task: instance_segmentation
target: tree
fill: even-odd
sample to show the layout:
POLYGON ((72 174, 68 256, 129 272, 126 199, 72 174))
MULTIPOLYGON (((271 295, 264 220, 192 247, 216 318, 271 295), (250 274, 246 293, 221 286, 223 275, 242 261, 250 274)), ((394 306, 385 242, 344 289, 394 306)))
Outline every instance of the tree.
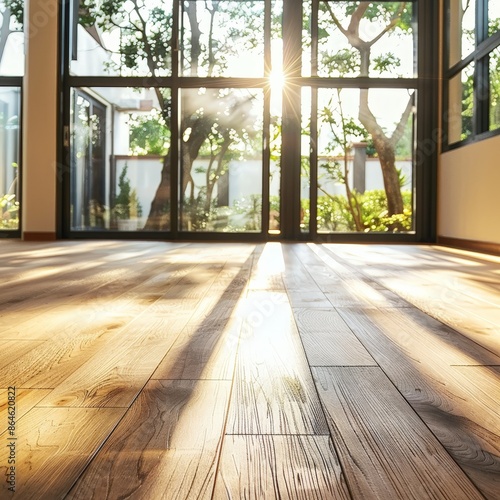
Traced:
MULTIPOLYGON (((321 2, 322 15, 324 15, 320 33, 325 49, 322 63, 327 67, 344 64, 348 69, 357 71, 357 76, 368 77, 373 70, 383 71, 396 69, 400 64, 400 60, 390 52, 377 57, 372 57, 373 46, 389 34, 401 34, 409 32, 411 28, 411 2, 362 2, 343 2, 334 6, 331 2, 321 2), (357 57, 352 57, 351 51, 343 50, 331 55, 328 40, 332 28, 339 31, 357 53, 357 57), (373 29, 361 29, 368 21, 373 29)), ((396 165, 396 146, 404 134, 413 106, 413 96, 409 97, 407 104, 392 134, 388 135, 380 124, 370 108, 369 99, 369 89, 360 89, 359 120, 371 136, 380 162, 387 198, 389 215, 402 214, 404 209, 398 172, 396 165)))
MULTIPOLYGON (((335 155, 339 147, 342 158, 342 166, 336 160, 333 164, 329 162, 322 165, 323 169, 327 172, 329 178, 341 182, 345 187, 346 192, 347 206, 355 225, 356 231, 360 232, 365 229, 361 208, 355 192, 351 188, 349 177, 349 163, 348 156, 350 152, 353 139, 360 138, 364 140, 368 140, 366 132, 355 120, 347 116, 344 111, 342 96, 342 89, 337 89, 335 98, 332 96, 329 101, 319 113, 321 121, 328 125, 332 139, 327 148, 328 152, 335 155)), ((322 187, 320 178, 318 180, 318 189, 323 192, 326 196, 332 200, 336 198, 322 187)))
POLYGON ((0 14, 2 18, 0 25, 0 61, 2 61, 8 38, 13 33, 22 32, 22 28, 24 11, 24 2, 21 0, 0 0, 0 14))

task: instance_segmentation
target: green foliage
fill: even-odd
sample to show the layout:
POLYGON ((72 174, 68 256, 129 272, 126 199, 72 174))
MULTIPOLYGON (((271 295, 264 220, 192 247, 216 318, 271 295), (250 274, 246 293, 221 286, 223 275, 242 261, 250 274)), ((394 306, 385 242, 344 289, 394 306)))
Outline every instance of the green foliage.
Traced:
POLYGON ((160 155, 166 155, 169 149, 170 132, 163 118, 158 111, 145 115, 131 115, 129 120, 130 134, 130 154, 135 155, 145 155, 149 154, 160 155))
POLYGON ((348 75, 356 72, 360 65, 360 55, 358 51, 353 51, 349 49, 342 49, 337 52, 332 54, 325 52, 322 56, 322 61, 325 66, 334 71, 340 75, 348 75))
POLYGON ((235 201, 233 207, 223 207, 217 206, 217 200, 211 200, 207 210, 206 189, 204 188, 199 191, 197 196, 193 198, 184 198, 182 208, 182 225, 184 230, 195 231, 243 232, 248 231, 259 231, 262 226, 262 196, 256 194, 235 201))
POLYGON ((500 31, 500 18, 496 18, 498 19, 490 19, 488 29, 488 35, 491 36, 500 31))
POLYGON ((474 74, 475 73, 471 72, 463 83, 462 88, 462 131, 461 138, 465 139, 473 134, 473 126, 474 104, 474 74))
POLYGON ((121 42, 120 49, 121 63, 123 67, 133 71, 138 70, 142 61, 146 61, 150 73, 154 76, 159 76, 163 72, 169 69, 171 60, 170 55, 170 46, 172 27, 172 15, 169 9, 155 8, 147 8, 144 3, 125 0, 83 0, 80 12, 80 24, 87 27, 97 26, 107 33, 119 28, 121 42))
POLYGON ((8 9, 10 9, 11 14, 14 19, 19 27, 22 27, 24 22, 24 0, 3 0, 3 2, 8 9))
POLYGON ((0 197, 0 229, 9 229, 13 230, 18 229, 19 225, 19 203, 16 199, 15 194, 6 194, 0 197))
POLYGON ((401 60, 392 53, 388 53, 374 58, 373 57, 374 65, 374 69, 380 72, 393 71, 401 66, 401 60))
POLYGON ((498 48, 490 54, 490 126, 490 130, 492 130, 500 128, 500 50, 498 48))
MULTIPOLYGON (((364 16, 367 20, 380 22, 384 24, 389 24, 393 18, 397 17, 397 28, 404 31, 407 31, 411 29, 412 12, 412 2, 370 2, 364 16)), ((347 15, 352 15, 357 8, 360 2, 346 2, 345 10, 347 15)))
MULTIPOLYGON (((398 230, 412 231, 412 197, 410 191, 403 191, 404 213, 389 216, 387 209, 387 198, 384 190, 374 190, 363 193, 353 193, 361 210, 361 215, 364 228, 364 232, 394 232, 398 230)), ((349 232, 356 231, 355 223, 345 195, 339 195, 331 196, 324 195, 318 196, 317 209, 317 216, 318 232, 349 232)), ((309 224, 309 200, 302 200, 303 213, 305 214, 304 225, 309 224)))
POLYGON ((128 167, 126 164, 119 177, 118 188, 119 186, 119 192, 115 199, 115 204, 113 210, 115 217, 119 219, 124 219, 138 218, 142 217, 142 207, 138 198, 137 192, 135 188, 131 188, 130 181, 127 175, 128 173, 128 167))

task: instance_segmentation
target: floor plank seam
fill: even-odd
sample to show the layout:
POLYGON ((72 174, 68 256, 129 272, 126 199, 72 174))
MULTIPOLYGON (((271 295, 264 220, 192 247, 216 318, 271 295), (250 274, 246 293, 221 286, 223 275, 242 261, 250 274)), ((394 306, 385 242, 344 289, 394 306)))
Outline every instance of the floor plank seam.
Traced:
MULTIPOLYGON (((212 492, 210 496, 211 500, 219 500, 215 497, 216 493, 217 483, 219 479, 219 474, 225 439, 228 434, 226 434, 230 413, 235 383, 235 380, 237 368, 238 356, 241 344, 242 323, 240 323, 238 330, 238 337, 235 356, 234 355, 231 383, 228 396, 224 423, 221 432, 221 436, 219 448, 217 456, 214 474, 215 478, 212 487, 212 492)), ((241 288, 240 298, 246 297, 253 269, 257 260, 256 256, 258 247, 256 246, 251 255, 252 261, 249 274, 242 289, 241 288)), ((235 309, 237 306, 235 303, 235 309)))
MULTIPOLYGON (((315 379, 312 370, 312 368, 307 361, 308 368, 308 372, 314 384, 314 390, 320 404, 323 419, 327 422, 328 432, 325 436, 328 436, 337 459, 341 472, 341 474, 344 478, 346 487, 351 498, 355 498, 352 487, 349 481, 345 465, 341 459, 341 454, 337 444, 334 439, 330 428, 328 424, 328 416, 315 379)), ((300 330, 296 318, 293 314, 292 304, 290 299, 291 295, 290 291, 285 285, 285 289, 292 314, 292 320, 294 323, 298 333, 298 339, 302 348, 303 354, 306 360, 307 360, 307 355, 303 340, 300 334, 300 330)), ((323 291, 317 282, 316 282, 307 268, 299 258, 300 265, 301 265, 314 283, 315 283, 319 290, 323 291)))

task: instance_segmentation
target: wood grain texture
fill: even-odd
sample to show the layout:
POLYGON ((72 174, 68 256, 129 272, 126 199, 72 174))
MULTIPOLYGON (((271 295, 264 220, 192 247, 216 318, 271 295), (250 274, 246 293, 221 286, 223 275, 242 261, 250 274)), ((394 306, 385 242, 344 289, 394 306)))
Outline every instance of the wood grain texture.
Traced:
POLYGON ((355 498, 454 499, 458 498, 479 499, 483 497, 426 427, 379 368, 375 367, 347 368, 317 368, 313 369, 322 400, 327 411, 329 425, 341 459, 350 488, 355 498))
POLYGON ((331 303, 323 292, 319 291, 315 292, 307 292, 296 290, 292 290, 288 292, 289 298, 292 308, 316 308, 320 309, 325 308, 330 308, 332 307, 331 303))
POLYGON ((68 496, 71 499, 97 500, 124 498, 145 499, 210 499, 215 479, 217 459, 220 449, 231 384, 227 382, 199 381, 152 381, 144 389, 114 433, 97 455, 68 496))
POLYGON ((351 499, 335 450, 329 437, 325 436, 227 436, 224 442, 214 495, 215 499, 253 499, 291 499, 310 500, 351 499))
MULTIPOLYGON (((353 331, 404 397, 433 432, 450 454, 478 487, 485 496, 494 498, 498 489, 498 479, 500 475, 500 418, 500 401, 482 397, 464 384, 453 368, 446 365, 440 352, 412 337, 388 325, 386 314, 380 311, 353 309, 343 309, 339 312, 353 331)), ((441 349, 446 348, 446 344, 442 344, 441 349)))
POLYGON ((228 434, 324 434, 328 431, 300 339, 287 298, 284 293, 263 292, 258 294, 251 294, 243 307, 243 316, 242 334, 238 354, 234 386, 228 422, 228 434))
POLYGON ((500 349, 497 334, 500 324, 500 280, 498 276, 500 268, 500 259, 497 257, 451 249, 428 247, 416 247, 405 245, 394 247, 378 245, 366 253, 364 245, 323 245, 332 260, 361 276, 369 277, 429 315, 457 330, 464 336, 485 347, 500 356, 500 349))
POLYGON ((206 296, 199 301, 185 327, 153 375, 153 379, 197 379, 232 380, 241 326, 241 318, 238 312, 239 301, 246 291, 247 281, 250 274, 251 262, 247 258, 238 273, 226 272, 223 278, 219 276, 217 283, 213 282, 207 291, 206 296))
MULTIPOLYGON (((124 413, 124 409, 34 408, 17 421, 16 461, 16 497, 37 500, 52 500, 64 497, 104 440, 105 441, 124 413)), ((7 461, 7 454, 10 450, 3 445, 0 449, 0 474, 4 477, 7 461)), ((7 485, 3 480, 0 489, 2 498, 9 498, 9 493, 6 489, 7 485)))
POLYGON ((77 370, 66 377, 43 401, 44 406, 128 407, 152 375, 160 362, 173 344, 179 333, 171 328, 168 317, 156 316, 152 315, 139 317, 117 333, 114 342, 107 344, 77 370))
MULTIPOLYGON (((0 407, 6 401, 5 386, 18 386, 18 430, 23 433, 20 498, 63 498, 80 477, 73 494, 78 498, 261 498, 344 498, 347 487, 355 498, 447 498, 473 498, 456 463, 486 498, 497 500, 500 487, 500 258, 414 245, 302 244, 164 243, 128 241, 73 241, 37 244, 1 239, 0 273, 0 407), (341 415, 328 425, 317 389, 329 400, 328 410, 341 415), (318 367, 328 384, 315 386, 310 365, 318 367)), ((8 419, 0 408, 3 430, 8 419)))
POLYGON ((293 311, 307 357, 310 366, 360 366, 377 365, 372 357, 349 328, 338 312, 333 309, 298 308, 293 311))
POLYGON ((414 349, 418 356, 419 351, 425 350, 425 356, 430 362, 445 366, 454 365, 500 365, 500 357, 466 337, 447 325, 427 315, 418 309, 413 307, 400 310, 396 309, 386 310, 382 313, 372 313, 377 319, 377 324, 385 325, 384 330, 390 332, 395 340, 399 338, 402 342, 409 342, 409 348, 414 349))
POLYGON ((3 434, 8 428, 8 420, 9 394, 14 403, 15 411, 15 421, 19 420, 41 401, 50 391, 49 389, 37 389, 39 390, 26 389, 14 387, 14 391, 6 389, 0 389, 0 433, 7 441, 8 434, 3 434))

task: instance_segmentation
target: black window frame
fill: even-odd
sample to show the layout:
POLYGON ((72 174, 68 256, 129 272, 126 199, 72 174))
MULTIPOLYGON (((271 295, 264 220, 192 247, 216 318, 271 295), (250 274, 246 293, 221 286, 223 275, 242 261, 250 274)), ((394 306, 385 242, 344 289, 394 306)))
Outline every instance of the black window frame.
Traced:
POLYGON ((443 31, 445 38, 443 60, 443 115, 442 119, 443 127, 442 135, 443 139, 442 147, 444 152, 455 149, 487 139, 495 136, 500 135, 500 129, 490 130, 489 118, 490 114, 489 54, 500 46, 500 30, 489 37, 488 32, 489 28, 488 9, 489 0, 476 0, 475 25, 475 47, 473 51, 450 67, 451 31, 451 0, 445 0, 445 10, 443 31), (464 139, 449 143, 448 119, 450 114, 449 97, 449 86, 452 79, 458 76, 469 64, 474 64, 473 88, 474 92, 472 123, 472 134, 464 139))
MULTIPOLYGON (((416 127, 416 155, 420 164, 413 188, 418 194, 416 220, 413 233, 359 233, 319 235, 313 230, 302 234, 300 227, 300 117, 300 90, 296 91, 292 99, 285 100, 283 110, 282 163, 292 167, 281 171, 281 235, 271 235, 268 231, 268 207, 263 214, 262 233, 224 234, 180 231, 177 224, 173 224, 171 231, 148 233, 122 233, 73 231, 69 229, 66 212, 69 205, 69 167, 62 168, 58 188, 60 203, 60 233, 61 237, 107 239, 112 238, 127 239, 148 238, 164 240, 182 239, 212 241, 220 240, 259 241, 286 240, 372 242, 436 242, 436 200, 438 139, 434 133, 438 125, 439 65, 435 50, 437 45, 440 25, 440 5, 434 0, 411 0, 418 8, 418 71, 416 77, 407 79, 363 78, 340 79, 302 76, 296 53, 302 53, 301 37, 295 35, 302 27, 303 0, 284 0, 283 5, 283 27, 284 67, 289 69, 288 78, 297 90, 306 87, 317 88, 339 85, 343 87, 415 88, 419 97, 419 109, 416 127)), ((61 136, 59 152, 61 165, 70 165, 67 125, 69 121, 69 89, 79 87, 135 87, 161 86, 171 89, 172 117, 179 115, 178 102, 180 89, 203 87, 243 87, 268 88, 267 71, 270 50, 266 49, 266 72, 264 78, 188 77, 179 75, 178 51, 172 51, 172 67, 176 69, 170 77, 103 77, 70 76, 69 63, 72 51, 69 11, 74 0, 63 0, 61 51, 61 136)), ((171 177, 172 206, 171 221, 179 221, 178 169, 174 168, 171 177)), ((263 150, 265 165, 263 172, 263 206, 269 207, 268 195, 269 151, 263 150)), ((179 3, 175 0, 173 33, 178 33, 179 3)), ((175 147, 171 150, 173 166, 179 163, 178 154, 175 147)), ((172 143, 179 140, 177 127, 172 127, 172 143)))

